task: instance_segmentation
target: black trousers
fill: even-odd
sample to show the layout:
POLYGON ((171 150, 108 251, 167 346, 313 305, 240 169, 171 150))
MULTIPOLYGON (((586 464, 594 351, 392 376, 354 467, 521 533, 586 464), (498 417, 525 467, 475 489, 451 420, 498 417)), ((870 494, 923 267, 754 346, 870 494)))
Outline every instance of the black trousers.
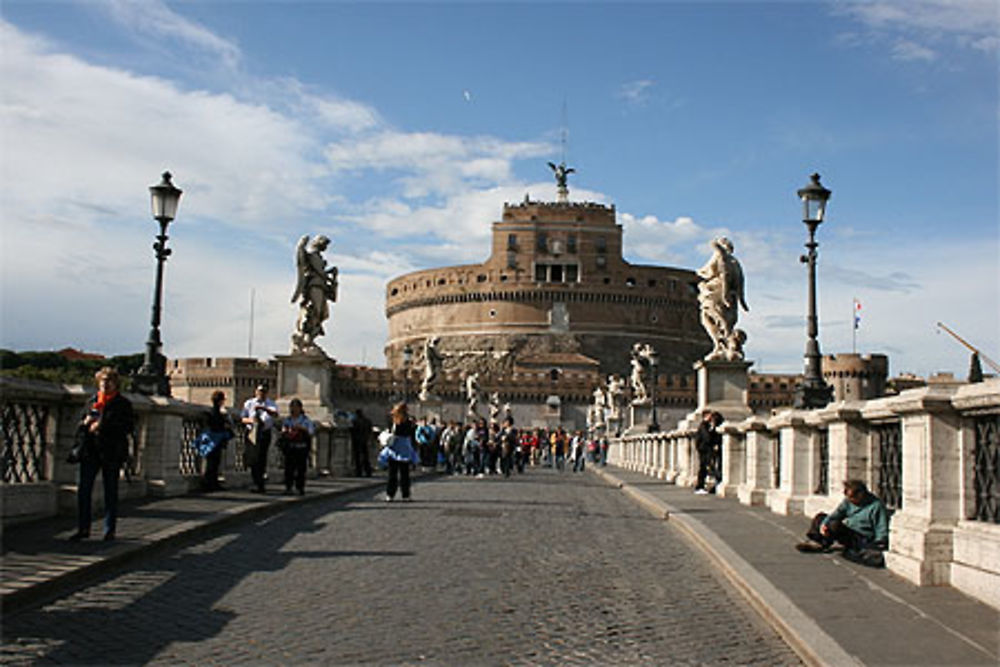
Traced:
POLYGON ((402 498, 410 498, 410 462, 398 461, 391 459, 388 462, 388 479, 386 493, 389 498, 395 497, 397 489, 401 490, 402 498))
POLYGON ((352 456, 354 464, 355 475, 358 477, 364 476, 368 477, 372 476, 372 468, 369 456, 369 450, 366 442, 362 442, 355 438, 352 438, 352 456))
POLYGON ((294 483, 295 488, 301 492, 304 490, 307 465, 309 450, 307 446, 300 448, 288 448, 284 456, 284 485, 286 490, 290 492, 294 483))
POLYGON ((711 452, 707 451, 706 452, 698 451, 699 466, 696 485, 695 489, 704 489, 706 478, 709 474, 715 474, 713 466, 714 461, 711 452))
POLYGON ((101 472, 105 506, 104 527, 105 533, 114 534, 116 530, 118 507, 118 484, 121 462, 105 462, 86 459, 80 462, 77 493, 78 515, 78 529, 80 533, 89 534, 92 518, 92 496, 97 474, 101 472))
POLYGON ((271 431, 260 429, 258 433, 256 445, 258 449, 258 455, 256 460, 251 467, 251 476, 254 484, 258 490, 263 491, 265 488, 265 477, 267 469, 267 459, 271 442, 271 431))
POLYGON ((205 458, 205 466, 203 479, 203 483, 205 490, 212 491, 221 488, 218 480, 223 450, 223 446, 220 445, 215 447, 205 458))

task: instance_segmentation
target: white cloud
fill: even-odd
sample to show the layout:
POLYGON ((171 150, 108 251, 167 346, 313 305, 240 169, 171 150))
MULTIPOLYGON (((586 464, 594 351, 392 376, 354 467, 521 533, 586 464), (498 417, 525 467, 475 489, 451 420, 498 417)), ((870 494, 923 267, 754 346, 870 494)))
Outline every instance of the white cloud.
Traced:
MULTIPOLYGON (((167 263, 164 320, 165 352, 172 356, 234 355, 246 353, 250 287, 257 289, 255 352, 264 355, 285 350, 296 310, 288 301, 294 277, 293 244, 302 233, 325 233, 336 241, 328 261, 341 267, 341 300, 334 308, 331 332, 322 342, 334 354, 353 362, 363 353, 377 362, 385 330, 382 296, 386 279, 421 266, 421 262, 454 263, 457 258, 484 259, 490 222, 498 217, 503 200, 520 200, 526 188, 511 184, 511 161, 550 152, 548 144, 393 130, 369 106, 314 90, 292 79, 266 80, 239 79, 240 96, 185 89, 170 80, 94 65, 0 20, 1 64, 0 125, 5 147, 0 159, 2 230, 0 252, 3 325, 0 344, 20 348, 75 346, 112 353, 140 350, 146 337, 154 261, 150 248, 156 224, 149 217, 148 187, 168 167, 184 192, 177 220, 170 227, 173 255, 167 263), (365 178, 382 173, 393 175, 383 197, 365 204, 342 180, 356 173, 365 178), (417 199, 433 194, 438 204, 417 199), (114 296, 94 299, 95 292, 114 296)), ((228 49, 185 24, 167 24, 222 54, 228 49)), ((114 7, 124 15, 138 10, 128 3, 114 7)))
MULTIPOLYGON (((860 22, 870 33, 881 41, 884 35, 889 35, 888 41, 891 45, 892 57, 898 60, 931 62, 939 57, 938 45, 949 44, 994 53, 1000 48, 1000 11, 995 0, 874 0, 870 2, 851 2, 837 3, 833 6, 836 13, 851 16, 860 22)), ((859 35, 850 33, 839 36, 842 43, 859 43, 859 35)))
POLYGON ((894 59, 902 61, 922 61, 931 62, 937 59, 938 55, 934 50, 922 45, 906 39, 900 39, 893 45, 892 52, 894 59))
POLYGON ((113 18, 124 26, 142 35, 159 40, 165 39, 172 42, 178 42, 203 52, 207 55, 220 60, 227 67, 233 69, 237 67, 243 57, 238 45, 215 34, 203 26, 176 13, 158 0, 106 0, 105 6, 113 18))
POLYGON ((651 90, 655 84, 655 81, 648 79, 643 79, 625 83, 618 90, 617 96, 628 104, 635 106, 641 106, 648 102, 649 97, 651 90))

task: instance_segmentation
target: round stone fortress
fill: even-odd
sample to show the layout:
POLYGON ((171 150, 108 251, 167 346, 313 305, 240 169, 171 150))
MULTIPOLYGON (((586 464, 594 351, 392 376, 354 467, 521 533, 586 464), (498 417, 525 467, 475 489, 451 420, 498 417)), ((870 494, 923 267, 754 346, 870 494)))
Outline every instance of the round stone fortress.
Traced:
POLYGON ((615 208, 595 203, 528 201, 504 205, 502 220, 492 224, 492 253, 486 262, 412 272, 389 281, 385 292, 389 337, 384 353, 392 370, 402 370, 405 346, 414 352, 410 368, 423 363, 424 342, 436 337, 444 373, 451 378, 478 371, 483 379, 517 378, 519 368, 549 367, 553 374, 573 369, 628 375, 631 347, 638 342, 653 344, 660 356, 659 373, 690 375, 693 363, 705 355, 712 345, 699 322, 695 272, 686 269, 630 264, 622 257, 622 227, 616 221, 615 208))

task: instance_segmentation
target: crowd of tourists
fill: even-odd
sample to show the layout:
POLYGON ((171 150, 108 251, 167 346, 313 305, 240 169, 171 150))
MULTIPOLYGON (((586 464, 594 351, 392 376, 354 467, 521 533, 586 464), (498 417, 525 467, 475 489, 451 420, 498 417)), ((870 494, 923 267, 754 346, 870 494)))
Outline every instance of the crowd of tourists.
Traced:
POLYGON ((435 418, 421 418, 415 430, 416 445, 421 466, 427 468, 440 468, 449 474, 462 474, 480 477, 490 475, 509 476, 513 473, 523 473, 527 467, 549 467, 561 471, 571 468, 573 472, 583 471, 587 463, 602 465, 606 463, 608 444, 606 439, 589 438, 582 430, 568 431, 560 426, 554 429, 536 428, 517 428, 512 417, 508 416, 501 421, 488 422, 484 417, 464 423, 453 420, 440 425, 435 418))
MULTIPOLYGON (((359 408, 351 417, 352 460, 356 476, 371 476, 370 441, 376 433, 381 446, 377 463, 388 471, 385 500, 391 503, 399 490, 404 501, 411 500, 410 470, 416 466, 479 478, 524 473, 528 467, 548 467, 560 471, 582 472, 588 463, 606 466, 609 443, 606 438, 591 438, 580 429, 571 433, 561 427, 517 429, 510 414, 500 421, 478 418, 465 424, 454 420, 440 425, 434 417, 411 418, 406 402, 393 406, 386 429, 379 431, 359 408)), ((225 393, 215 391, 196 448, 203 460, 203 486, 206 491, 220 490, 219 471, 222 453, 237 428, 245 429, 244 461, 250 468, 254 492, 266 492, 268 451, 273 440, 283 453, 285 494, 304 494, 307 464, 315 427, 298 398, 290 399, 288 416, 281 417, 276 403, 268 397, 268 387, 261 384, 244 404, 237 424, 224 409, 225 393)), ((119 391, 121 378, 113 368, 102 368, 95 376, 99 391, 87 402, 68 461, 79 464, 78 495, 78 529, 69 539, 76 541, 89 537, 91 522, 91 499, 97 475, 101 474, 105 502, 104 541, 116 539, 119 472, 127 460, 135 423, 131 404, 119 391)), ((888 548, 889 511, 861 480, 847 480, 844 485, 845 498, 831 514, 817 513, 807 534, 808 541, 795 545, 800 552, 825 553, 842 543, 845 557, 876 568, 884 565, 883 551, 888 548)), ((695 493, 712 493, 721 478, 721 436, 718 429, 723 420, 719 413, 705 410, 694 440, 700 462, 695 493)))

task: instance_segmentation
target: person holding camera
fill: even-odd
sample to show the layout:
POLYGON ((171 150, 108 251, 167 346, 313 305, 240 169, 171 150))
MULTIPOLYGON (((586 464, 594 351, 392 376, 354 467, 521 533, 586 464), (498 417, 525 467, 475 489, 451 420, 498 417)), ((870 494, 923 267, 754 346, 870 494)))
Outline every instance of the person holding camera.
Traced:
POLYGON ((255 396, 247 400, 244 404, 242 412, 242 422, 247 426, 253 449, 250 463, 251 475, 255 487, 251 490, 259 493, 265 493, 265 481, 268 451, 271 441, 276 419, 279 413, 276 403, 268 397, 268 387, 262 384, 256 387, 255 396))
POLYGON ((134 429, 134 415, 131 402, 119 393, 120 378, 116 370, 105 366, 95 374, 99 392, 90 400, 79 426, 83 444, 79 456, 79 477, 77 489, 78 517, 78 529, 69 539, 77 542, 89 536, 92 517, 92 493, 98 471, 102 476, 105 511, 103 540, 110 541, 115 540, 118 505, 118 484, 120 470, 128 454, 128 439, 134 429))

